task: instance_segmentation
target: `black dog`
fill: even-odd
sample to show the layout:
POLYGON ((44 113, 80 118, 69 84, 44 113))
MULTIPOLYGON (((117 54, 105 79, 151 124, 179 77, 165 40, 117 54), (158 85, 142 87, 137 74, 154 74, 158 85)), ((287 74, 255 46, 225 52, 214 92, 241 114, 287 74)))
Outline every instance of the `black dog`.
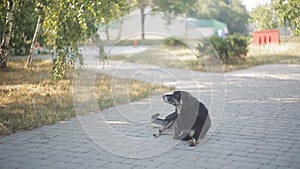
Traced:
POLYGON ((171 104, 175 106, 175 112, 169 115, 164 119, 158 118, 159 114, 152 115, 152 123, 162 126, 161 127, 158 132, 159 133, 153 134, 156 138, 161 135, 163 131, 174 126, 174 139, 188 140, 190 146, 194 146, 199 143, 199 138, 203 138, 207 132, 211 125, 211 120, 207 109, 204 104, 200 102, 194 97, 190 93, 183 91, 175 91, 170 95, 163 95, 163 100, 167 103, 171 104))

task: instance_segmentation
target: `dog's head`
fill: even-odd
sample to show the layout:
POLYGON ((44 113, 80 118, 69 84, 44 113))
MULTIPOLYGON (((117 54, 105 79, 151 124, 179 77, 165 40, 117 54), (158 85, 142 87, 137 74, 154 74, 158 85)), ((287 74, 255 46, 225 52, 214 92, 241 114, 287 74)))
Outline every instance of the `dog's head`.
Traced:
POLYGON ((164 102, 171 104, 175 106, 176 106, 180 105, 181 101, 181 92, 179 91, 175 91, 171 94, 169 94, 163 95, 163 98, 164 102))
POLYGON ((169 94, 163 95, 163 98, 164 102, 171 104, 175 106, 182 105, 185 100, 188 100, 186 99, 193 96, 189 93, 184 91, 175 91, 171 94, 169 94))

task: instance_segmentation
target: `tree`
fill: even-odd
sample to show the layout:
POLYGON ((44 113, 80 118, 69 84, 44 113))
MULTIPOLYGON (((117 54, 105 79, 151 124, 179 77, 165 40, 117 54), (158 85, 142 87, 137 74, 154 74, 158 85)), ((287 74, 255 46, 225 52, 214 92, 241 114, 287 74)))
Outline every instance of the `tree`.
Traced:
POLYGON ((146 7, 151 5, 151 0, 137 0, 137 2, 136 2, 139 9, 140 9, 141 17, 141 39, 145 39, 145 25, 144 27, 145 23, 145 18, 146 16, 145 11, 146 7))
MULTIPOLYGON (((156 10, 164 12, 167 17, 167 18, 169 21, 171 20, 173 16, 177 16, 180 15, 184 17, 185 19, 185 24, 187 24, 187 18, 189 15, 190 11, 192 11, 194 10, 194 6, 197 1, 198 0, 154 0, 154 4, 159 8, 156 10)), ((187 35, 187 25, 185 25, 185 35, 187 35)))
POLYGON ((31 0, 24 0, 20 1, 15 1, 16 5, 15 7, 16 9, 14 14, 13 25, 12 34, 10 44, 10 50, 13 55, 24 55, 29 53, 30 45, 30 41, 34 33, 34 25, 36 21, 37 17, 36 13, 32 11, 34 11, 34 2, 31 0))
POLYGON ((108 41, 110 39, 109 30, 110 24, 115 22, 114 21, 118 18, 119 18, 123 16, 129 11, 130 7, 129 3, 133 3, 134 6, 137 3, 136 0, 125 1, 125 0, 118 1, 114 0, 115 1, 107 0, 102 0, 102 3, 106 6, 99 9, 102 15, 101 16, 99 15, 95 17, 101 18, 100 24, 104 25, 104 30, 108 41))
POLYGON ((40 30, 43 21, 44 15, 43 7, 47 5, 47 4, 46 0, 37 0, 34 2, 35 6, 35 12, 36 12, 38 16, 36 25, 32 40, 31 39, 31 43, 29 51, 29 55, 26 63, 25 64, 25 68, 29 66, 29 63, 30 65, 34 54, 34 48, 37 40, 38 34, 40 30))
MULTIPOLYGON (((31 39, 34 34, 34 26, 36 23, 37 17, 38 19, 37 15, 34 11, 33 13, 35 6, 35 1, 29 0, 14 0, 14 10, 12 18, 11 16, 12 22, 12 27, 10 35, 10 39, 8 47, 10 53, 14 55, 21 55, 28 54, 29 52, 31 39)), ((7 21, 0 19, 0 22, 4 24, 7 21)), ((4 32, 0 34, 2 35, 9 35, 4 32)), ((3 30, 5 29, 1 29, 1 31, 3 30)), ((1 13, 4 14, 5 12, 1 13)), ((3 39, 2 36, 1 39, 3 39)))
POLYGON ((49 47, 53 48, 55 60, 53 70, 52 72, 55 79, 60 79, 65 77, 65 70, 68 63, 72 63, 82 61, 81 55, 78 51, 77 42, 87 37, 91 37, 96 31, 95 25, 101 23, 108 23, 110 19, 114 18, 120 14, 125 13, 128 6, 127 0, 96 0, 98 1, 90 0, 59 0, 55 1, 53 0, 48 3, 44 8, 45 16, 43 24, 43 28, 45 36, 45 41, 49 47))
POLYGON ((240 0, 208 0, 210 1, 204 0, 198 0, 197 7, 196 5, 196 10, 191 12, 191 15, 197 18, 204 19, 211 19, 213 18, 227 24, 228 28, 230 34, 238 33, 243 34, 247 34, 247 30, 248 22, 249 15, 246 9, 242 4, 240 0))
POLYGON ((277 13, 279 18, 282 25, 288 26, 291 31, 292 31, 294 35, 300 35, 300 11, 299 9, 300 5, 300 1, 298 0, 274 0, 274 9, 277 13))
POLYGON ((168 15, 182 15, 186 17, 188 16, 190 11, 194 10, 194 7, 197 1, 198 0, 153 0, 153 2, 158 8, 158 10, 163 12, 168 15))
MULTIPOLYGON (((29 53, 30 43, 32 37, 34 33, 34 25, 36 24, 37 16, 35 12, 33 12, 34 10, 34 1, 30 0, 14 0, 14 7, 15 9, 13 15, 12 23, 12 27, 9 45, 9 53, 12 55, 24 55, 29 53)), ((7 14, 6 4, 2 3, 0 6, 2 5, 4 7, 1 11, 0 22, 1 27, 0 31, 1 31, 0 39, 2 39, 2 37, 5 33, 4 31, 4 27, 6 20, 6 12, 7 14)))
POLYGON ((13 21, 15 6, 15 2, 12 0, 6 0, 5 3, 7 11, 5 20, 5 24, 3 33, 2 38, 0 52, 0 68, 3 68, 7 67, 7 62, 9 55, 9 44, 11 36, 12 31, 13 21))
POLYGON ((28 56, 27 65, 31 62, 33 54, 33 48, 37 40, 38 35, 40 35, 39 30, 43 29, 43 37, 44 43, 54 51, 55 59, 53 70, 54 79, 59 79, 65 77, 64 71, 68 63, 74 63, 74 60, 81 61, 77 46, 77 42, 85 39, 91 37, 97 30, 95 26, 98 23, 107 23, 114 18, 119 17, 126 13, 129 10, 131 1, 125 0, 57 0, 5 0, 0 3, 0 24, 1 32, 0 36, 1 40, 0 59, 1 67, 6 67, 7 58, 10 47, 14 53, 20 53, 25 54, 24 50, 30 51, 30 55, 28 56))
MULTIPOLYGON (((228 28, 230 32, 231 30, 231 34, 238 33, 246 35, 248 32, 248 24, 249 14, 245 7, 242 3, 241 0, 227 0, 228 1, 227 4, 229 4, 230 8, 230 10, 228 11, 231 17, 228 18, 228 20, 224 19, 224 22, 228 24, 228 28)), ((226 2, 226 0, 224 1, 226 2)))
POLYGON ((272 29, 276 28, 278 26, 278 22, 276 19, 275 13, 273 9, 272 8, 271 4, 261 4, 257 6, 251 11, 249 21, 253 23, 257 30, 261 30, 272 29))

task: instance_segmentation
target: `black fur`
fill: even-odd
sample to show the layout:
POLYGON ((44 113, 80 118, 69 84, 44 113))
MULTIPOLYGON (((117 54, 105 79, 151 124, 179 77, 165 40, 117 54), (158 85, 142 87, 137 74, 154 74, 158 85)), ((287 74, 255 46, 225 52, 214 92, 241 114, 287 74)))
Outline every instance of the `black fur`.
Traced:
POLYGON ((188 140, 191 146, 195 146, 199 142, 198 140, 204 137, 210 126, 211 122, 208 111, 204 104, 200 102, 194 97, 190 93, 183 91, 175 91, 170 95, 164 95, 163 100, 167 103, 171 104, 175 106, 175 112, 169 115, 164 119, 157 118, 157 113, 152 120, 153 124, 157 119, 162 125, 158 135, 153 136, 159 136, 165 128, 171 128, 170 124, 174 125, 174 139, 188 140))

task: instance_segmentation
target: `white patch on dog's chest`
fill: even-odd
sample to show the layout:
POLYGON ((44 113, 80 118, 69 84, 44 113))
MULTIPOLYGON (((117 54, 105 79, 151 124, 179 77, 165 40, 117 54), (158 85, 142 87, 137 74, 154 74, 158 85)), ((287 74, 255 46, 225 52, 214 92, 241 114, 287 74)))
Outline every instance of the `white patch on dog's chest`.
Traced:
POLYGON ((180 104, 176 106, 177 113, 180 114, 182 109, 182 105, 180 104))
POLYGON ((178 114, 180 114, 183 106, 182 107, 183 103, 181 98, 180 101, 178 105, 176 105, 176 109, 178 114))

